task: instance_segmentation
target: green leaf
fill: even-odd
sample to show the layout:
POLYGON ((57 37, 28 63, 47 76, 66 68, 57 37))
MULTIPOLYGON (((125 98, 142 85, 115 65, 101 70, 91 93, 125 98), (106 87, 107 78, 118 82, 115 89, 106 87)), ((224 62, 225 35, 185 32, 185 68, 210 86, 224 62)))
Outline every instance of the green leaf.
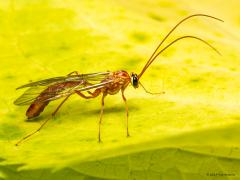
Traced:
POLYGON ((235 1, 221 3, 214 12, 209 11, 210 2, 200 6, 194 2, 140 1, 83 1, 69 0, 14 1, 0 1, 0 56, 1 60, 0 83, 0 179, 97 179, 198 179, 240 179, 240 115, 239 111, 240 105, 239 51, 239 26, 237 10, 239 2, 235 1), (181 35, 197 35, 218 48, 223 55, 219 56, 196 40, 184 40, 170 48, 153 63, 141 78, 141 83, 153 92, 166 91, 165 95, 155 96, 146 94, 142 88, 135 89, 130 86, 125 91, 129 108, 129 123, 130 137, 126 138, 126 117, 124 104, 120 94, 106 97, 102 128, 102 143, 97 142, 99 114, 101 98, 86 100, 74 95, 65 103, 58 114, 38 133, 18 146, 14 145, 18 140, 37 129, 50 115, 61 101, 58 100, 50 103, 40 117, 26 121, 25 112, 28 107, 14 106, 13 101, 24 92, 14 89, 26 83, 52 77, 62 76, 76 70, 82 73, 123 70, 139 73, 158 43, 177 22, 188 15, 202 12, 224 19, 227 23, 220 23, 210 19, 197 17, 182 25, 168 40, 165 45, 181 35))

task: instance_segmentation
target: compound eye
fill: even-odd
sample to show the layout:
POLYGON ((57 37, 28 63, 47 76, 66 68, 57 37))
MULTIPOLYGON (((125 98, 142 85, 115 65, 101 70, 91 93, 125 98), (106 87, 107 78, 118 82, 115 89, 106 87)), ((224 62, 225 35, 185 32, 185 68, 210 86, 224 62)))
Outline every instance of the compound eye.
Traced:
POLYGON ((136 75, 133 75, 132 78, 132 84, 136 89, 138 86, 138 79, 136 75))

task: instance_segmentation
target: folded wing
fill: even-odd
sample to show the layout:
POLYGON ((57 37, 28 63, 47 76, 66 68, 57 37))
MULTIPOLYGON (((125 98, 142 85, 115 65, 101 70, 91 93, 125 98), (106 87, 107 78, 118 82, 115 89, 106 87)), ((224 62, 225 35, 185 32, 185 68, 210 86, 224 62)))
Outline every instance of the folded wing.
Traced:
POLYGON ((112 82, 111 79, 107 80, 108 74, 109 76, 110 72, 98 72, 100 73, 84 74, 67 76, 51 78, 26 84, 16 89, 27 88, 28 86, 28 89, 18 98, 14 101, 15 106, 16 105, 28 105, 33 103, 34 102, 47 102, 55 100, 75 93, 76 90, 81 91, 86 91, 103 87, 107 84, 112 82))

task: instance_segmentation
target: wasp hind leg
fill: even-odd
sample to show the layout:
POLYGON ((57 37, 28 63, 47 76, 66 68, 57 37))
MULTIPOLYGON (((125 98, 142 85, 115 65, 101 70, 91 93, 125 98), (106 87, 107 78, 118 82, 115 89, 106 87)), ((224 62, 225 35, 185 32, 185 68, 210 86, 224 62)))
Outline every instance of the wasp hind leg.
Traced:
POLYGON ((66 98, 65 96, 65 99, 62 101, 51 115, 51 117, 47 118, 41 125, 40 127, 33 132, 24 137, 18 141, 15 145, 17 146, 26 139, 27 139, 33 135, 41 130, 52 117, 54 117, 60 108, 64 103, 70 96, 69 94, 66 98))
POLYGON ((103 94, 101 102, 101 109, 99 123, 99 128, 98 137, 98 141, 99 143, 102 142, 101 139, 101 129, 102 119, 104 107, 104 98, 105 98, 107 94, 103 94))

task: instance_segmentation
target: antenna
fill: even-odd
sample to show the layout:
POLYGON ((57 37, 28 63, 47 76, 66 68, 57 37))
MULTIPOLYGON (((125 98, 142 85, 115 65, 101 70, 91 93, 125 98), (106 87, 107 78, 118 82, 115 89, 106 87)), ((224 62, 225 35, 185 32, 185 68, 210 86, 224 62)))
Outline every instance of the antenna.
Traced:
POLYGON ((224 22, 224 21, 220 19, 213 16, 208 15, 204 14, 194 14, 192 15, 191 15, 183 19, 172 28, 169 32, 163 39, 159 44, 153 53, 148 60, 141 72, 138 76, 138 80, 139 79, 149 66, 152 62, 152 59, 155 59, 156 55, 154 58, 154 56, 157 51, 161 46, 164 42, 177 27, 185 21, 193 17, 200 16, 211 18, 219 21, 224 22))

